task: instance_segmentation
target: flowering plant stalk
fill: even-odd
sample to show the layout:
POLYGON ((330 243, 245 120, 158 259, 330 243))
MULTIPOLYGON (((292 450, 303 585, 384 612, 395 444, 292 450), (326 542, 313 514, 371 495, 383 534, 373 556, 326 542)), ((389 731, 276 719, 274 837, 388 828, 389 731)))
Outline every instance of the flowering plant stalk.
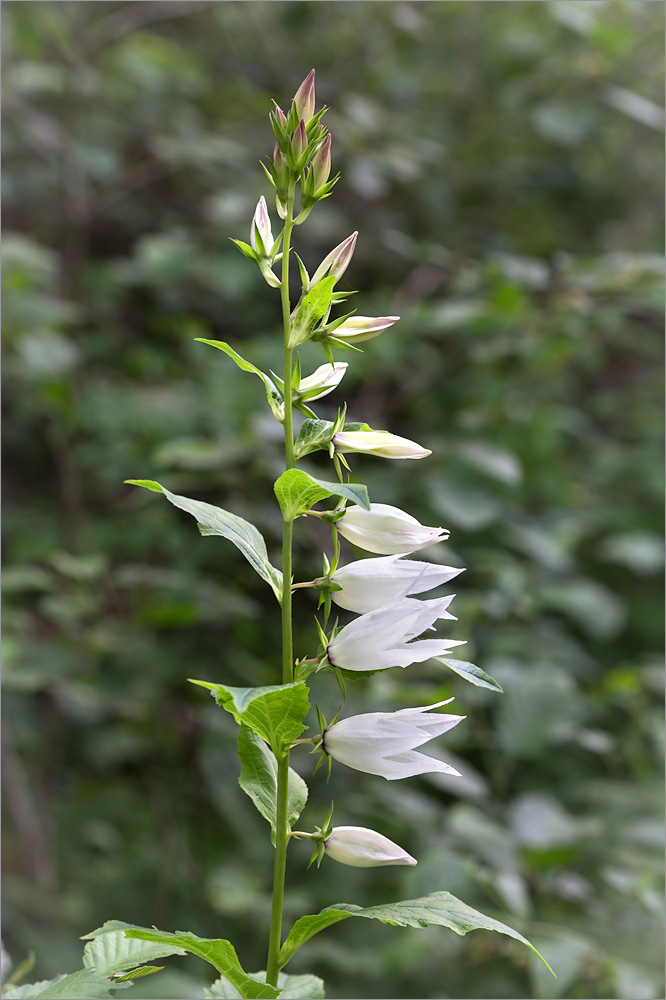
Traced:
POLYGON ((352 351, 389 329, 399 317, 331 316, 349 294, 337 287, 351 263, 358 234, 353 233, 324 257, 311 276, 291 245, 294 233, 320 201, 330 196, 339 175, 331 176, 332 140, 323 122, 325 108, 316 111, 314 69, 304 78, 286 113, 276 104, 269 117, 275 143, 272 155, 263 168, 275 198, 275 211, 283 226, 276 237, 266 197, 260 198, 250 225, 250 242, 233 240, 271 288, 279 290, 283 337, 283 372, 266 374, 224 342, 196 338, 227 355, 240 369, 261 379, 270 411, 284 429, 284 470, 273 486, 283 519, 281 568, 271 564, 263 536, 253 524, 226 509, 175 494, 152 480, 127 481, 164 495, 172 504, 195 517, 201 533, 230 539, 270 588, 281 609, 282 655, 274 686, 239 688, 207 680, 196 680, 238 724, 239 783, 269 825, 274 853, 273 886, 265 971, 247 973, 230 941, 110 921, 87 936, 83 970, 50 987, 49 997, 106 997, 115 986, 159 970, 154 959, 190 952, 208 961, 219 976, 207 992, 208 997, 278 998, 295 996, 324 997, 323 984, 317 976, 289 976, 282 971, 295 953, 311 936, 342 920, 359 917, 413 927, 440 925, 462 934, 479 928, 508 935, 538 953, 520 933, 466 905, 442 888, 423 897, 374 907, 337 902, 318 914, 305 914, 284 935, 283 908, 288 850, 292 840, 309 840, 317 867, 324 858, 353 867, 416 865, 418 860, 379 831, 353 825, 332 826, 332 812, 314 829, 294 829, 307 801, 307 784, 290 766, 290 752, 307 744, 330 769, 333 762, 393 781, 435 771, 458 775, 453 767, 416 749, 462 722, 464 717, 437 711, 453 699, 386 712, 338 715, 328 722, 317 708, 320 736, 304 737, 310 704, 308 679, 315 672, 329 673, 345 695, 345 677, 434 660, 471 683, 501 690, 479 667, 447 655, 460 642, 444 637, 418 638, 441 620, 450 620, 451 595, 422 600, 418 596, 451 581, 462 570, 408 557, 448 538, 445 528, 424 526, 404 510, 370 499, 365 485, 350 481, 349 457, 359 453, 397 460, 426 458, 431 451, 414 442, 363 423, 347 422, 344 406, 333 421, 319 419, 310 404, 339 387, 349 363, 334 359, 334 349, 352 351), (304 515, 319 518, 331 527, 332 551, 323 555, 323 574, 312 581, 292 582, 292 544, 295 522, 304 515), (293 593, 308 587, 319 591, 318 648, 314 655, 294 658, 292 609, 293 593), (299 460, 316 451, 328 452, 332 465, 330 476, 322 480, 297 467, 299 460), (298 348, 307 341, 322 345, 322 364, 312 373, 303 375, 298 348), (357 616, 341 628, 329 622, 332 602, 357 616), (373 556, 342 563, 342 540, 373 556), (290 298, 292 263, 297 266, 302 290, 296 304, 290 298), (303 420, 295 435, 295 410, 303 420))

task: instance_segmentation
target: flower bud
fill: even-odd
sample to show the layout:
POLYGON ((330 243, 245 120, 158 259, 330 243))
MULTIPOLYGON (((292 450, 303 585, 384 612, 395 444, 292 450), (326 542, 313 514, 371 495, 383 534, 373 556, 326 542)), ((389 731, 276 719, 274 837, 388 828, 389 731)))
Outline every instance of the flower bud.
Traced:
POLYGON ((377 832, 363 827, 343 826, 334 828, 323 844, 325 853, 335 861, 353 867, 373 867, 395 865, 416 865, 417 861, 396 844, 377 832))
POLYGON ((333 391, 343 378, 348 365, 344 362, 332 364, 328 363, 321 366, 311 375, 302 379, 299 383, 297 391, 299 397, 304 400, 315 400, 333 391))
POLYGON ((360 616, 341 629, 328 644, 326 651, 329 662, 332 666, 354 671, 373 671, 399 666, 404 668, 415 662, 423 662, 433 657, 443 655, 450 649, 465 642, 458 640, 433 639, 412 641, 431 627, 440 618, 455 620, 446 610, 454 595, 450 595, 444 598, 427 601, 420 601, 409 598, 402 598, 377 610, 360 616))
POLYGON ((299 118, 307 122, 313 117, 315 108, 315 71, 313 68, 303 81, 296 93, 293 99, 297 112, 299 118))
POLYGON ((337 568, 330 578, 342 589, 331 592, 331 596, 339 607, 361 614, 376 610, 403 596, 426 592, 447 582, 462 573, 463 569, 426 562, 401 558, 397 554, 376 558, 362 559, 337 568))
POLYGON ((341 453, 356 452, 361 452, 379 457, 394 459, 418 459, 426 457, 432 453, 415 442, 384 431, 343 431, 334 434, 332 441, 336 451, 341 453))
POLYGON ((346 320, 330 332, 329 336, 332 340, 336 340, 346 344, 355 344, 372 339, 399 320, 399 316, 380 317, 376 318, 361 316, 355 316, 346 320))
POLYGON ((461 776, 457 770, 442 761, 417 752, 413 749, 446 732, 463 720, 463 716, 439 714, 429 710, 450 703, 452 698, 428 706, 404 709, 390 713, 368 713, 344 719, 325 729, 322 738, 325 752, 336 760, 354 769, 393 780, 424 773, 441 772, 461 776))
POLYGON ((288 129, 288 121, 286 116, 283 111, 280 107, 276 105, 275 110, 275 117, 276 121, 280 128, 286 132, 288 129))
POLYGON ((358 234, 357 230, 331 251, 321 263, 310 280, 310 289, 326 276, 334 276, 337 282, 347 268, 352 258, 358 234))
POLYGON ((295 168, 299 169, 305 165, 302 161, 306 153, 308 142, 303 119, 301 119, 297 128, 292 137, 291 143, 291 147, 295 168))
POLYGON ((422 526, 415 518, 398 508, 387 504, 371 503, 369 512, 358 505, 347 507, 342 517, 336 521, 336 527, 339 533, 350 542, 366 550, 380 555, 405 554, 430 546, 448 538, 450 532, 443 528, 422 526))
POLYGON ((313 193, 315 196, 326 183, 330 174, 331 166, 331 134, 328 133, 319 149, 315 155, 311 163, 312 175, 313 193))
POLYGON ((272 234, 271 225, 266 202, 263 194, 260 198, 256 208, 251 227, 250 236, 250 243, 253 249, 263 257, 270 257, 274 242, 272 234))

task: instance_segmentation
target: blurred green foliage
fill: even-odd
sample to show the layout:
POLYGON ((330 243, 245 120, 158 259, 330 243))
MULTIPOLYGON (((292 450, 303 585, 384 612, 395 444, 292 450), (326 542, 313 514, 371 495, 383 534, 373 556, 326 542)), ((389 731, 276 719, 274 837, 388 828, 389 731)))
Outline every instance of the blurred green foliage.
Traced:
MULTIPOLYGON (((369 905, 444 888, 525 932, 557 970, 556 982, 517 945, 495 936, 341 925, 312 941, 289 970, 323 975, 331 997, 663 997, 661 618, 661 235, 663 5, 646 2, 172 2, 7 2, 3 4, 5 115, 4 221, 5 595, 3 774, 5 793, 5 944, 16 963, 35 948, 38 978, 79 967, 78 937, 110 917, 232 938, 246 969, 264 967, 271 863, 266 826, 238 786, 234 722, 184 680, 192 675, 242 686, 276 682, 280 625, 273 597, 230 544, 198 535, 192 521, 155 496, 121 485, 127 477, 156 478, 177 492, 221 505, 255 521, 276 553, 281 523, 270 485, 281 471, 280 428, 266 411, 261 384, 193 337, 225 339, 261 368, 277 367, 281 354, 277 297, 227 240, 246 236, 256 199, 267 187, 256 161, 273 148, 267 118, 271 96, 284 105, 313 64, 342 180, 296 237, 309 267, 355 228, 361 233, 347 280, 361 314, 400 314, 403 321, 352 358, 344 386, 318 408, 327 418, 346 397, 350 415, 431 446, 434 456, 416 467, 358 457, 352 464, 375 500, 397 504, 453 533, 438 558, 467 566, 454 607, 465 654, 503 683, 504 696, 472 687, 435 664, 420 664, 350 686, 352 712, 428 703, 453 694, 467 721, 441 741, 441 756, 459 764, 462 780, 433 775, 393 784, 336 766, 329 786, 318 771, 303 822, 320 823, 333 797, 338 821, 378 828, 419 858, 417 869, 354 870, 328 864, 306 874, 307 848, 293 846, 288 887, 289 918, 341 901, 369 905)), ((204 969, 196 959, 179 959, 125 996, 201 997, 204 969)), ((319 570, 320 526, 300 521, 296 573, 304 580, 319 570)), ((314 654, 313 599, 302 593, 297 603, 297 652, 314 654)), ((325 677, 315 682, 315 697, 325 711, 335 711, 336 691, 325 677)), ((305 370, 324 360, 306 344, 305 370)), ((309 779, 311 757, 294 758, 309 779)))

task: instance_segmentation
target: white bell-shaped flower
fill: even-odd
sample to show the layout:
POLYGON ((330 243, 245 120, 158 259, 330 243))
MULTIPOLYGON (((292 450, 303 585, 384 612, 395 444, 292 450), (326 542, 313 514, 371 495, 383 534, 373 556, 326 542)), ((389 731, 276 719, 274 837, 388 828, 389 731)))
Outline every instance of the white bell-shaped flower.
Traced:
POLYGON ((332 666, 354 671, 372 671, 398 666, 405 667, 415 662, 421 662, 446 652, 465 641, 438 639, 411 641, 433 626, 434 621, 442 618, 457 620, 445 610, 455 595, 451 595, 440 599, 425 601, 403 598, 377 610, 360 616, 342 629, 327 646, 328 659, 332 666))
POLYGON ((438 527, 429 527, 421 525, 418 520, 399 508, 387 504, 371 503, 369 511, 357 505, 346 508, 344 515, 335 523, 339 533, 350 542, 368 551, 382 555, 397 554, 406 554, 430 546, 449 537, 449 531, 438 527))
POLYGON ((439 760, 418 752, 413 749, 446 732, 463 720, 464 716, 434 713, 430 710, 452 702, 452 698, 428 706, 404 709, 391 713, 368 713, 344 719, 327 728, 323 734, 323 745, 325 752, 336 760, 354 769, 393 780, 436 771, 461 776, 455 768, 439 760))
POLYGON ((334 827, 324 844, 325 853, 335 861, 353 867, 372 867, 396 865, 416 865, 417 861, 399 846, 382 835, 368 828, 351 826, 334 827))
POLYGON ((342 379, 348 366, 347 362, 337 362, 332 365, 328 363, 317 368, 313 374, 300 380, 297 391, 300 397, 306 401, 318 399, 334 390, 342 379))
POLYGON ((360 452, 379 457, 394 459, 419 459, 429 456, 432 452, 415 442, 385 431, 340 431, 333 435, 332 442, 336 451, 341 453, 360 452))
POLYGON ((331 592, 331 598, 342 608, 361 614, 374 611, 404 596, 426 592, 453 579, 464 571, 463 569, 421 561, 404 559, 397 555, 376 558, 362 559, 337 568, 331 578, 342 589, 331 592))

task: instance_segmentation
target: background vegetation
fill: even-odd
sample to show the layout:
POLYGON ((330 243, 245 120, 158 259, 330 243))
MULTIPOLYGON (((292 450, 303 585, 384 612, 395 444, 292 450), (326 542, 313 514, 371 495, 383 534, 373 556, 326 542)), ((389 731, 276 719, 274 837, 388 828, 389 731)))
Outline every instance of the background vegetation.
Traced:
MULTIPOLYGON (((351 415, 432 446, 433 457, 413 467, 358 457, 353 466, 373 496, 452 530, 441 558, 469 567, 457 586, 455 637, 468 639, 464 654, 502 682, 504 696, 472 687, 431 663, 392 671, 351 688, 354 712, 424 703, 452 695, 467 721, 441 741, 441 754, 464 772, 457 782, 433 775, 393 784, 336 766, 330 786, 318 771, 304 821, 319 822, 335 796, 337 821, 381 828, 420 859, 418 868, 359 871, 333 865, 305 874, 306 846, 292 850, 287 907, 290 918, 342 900, 367 905, 444 888, 525 932, 557 968, 556 982, 520 947, 497 936, 342 925, 311 941, 293 966, 325 977, 330 997, 506 997, 655 998, 663 996, 661 620, 661 194, 663 5, 647 2, 172 2, 4 2, 5 642, 3 760, 5 791, 5 943, 15 963, 36 950, 35 979, 80 967, 80 936, 110 917, 233 939, 246 969, 264 967, 271 861, 264 822, 237 786, 234 722, 184 680, 190 675, 242 685, 276 682, 279 622, 270 592, 229 544, 198 536, 193 522, 158 497, 121 485, 125 478, 157 478, 173 490, 244 513, 277 546, 280 520, 269 486, 281 468, 278 426, 266 412, 261 385, 193 337, 223 338, 264 369, 277 366, 281 354, 277 297, 228 241, 246 237, 254 204, 267 187, 257 161, 272 148, 267 116, 272 96, 284 105, 313 64, 343 180, 301 233, 300 253, 311 266, 355 228, 361 235, 347 279, 361 314, 401 314, 402 322, 356 356, 329 412, 347 397, 351 415)), ((200 998, 205 970, 197 959, 172 959, 167 970, 125 996, 200 998)), ((319 526, 300 521, 297 573, 304 580, 318 570, 319 526)), ((302 594, 297 605, 299 655, 314 653, 313 600, 302 594)), ((321 707, 333 707, 337 691, 326 677, 315 688, 321 707)))

